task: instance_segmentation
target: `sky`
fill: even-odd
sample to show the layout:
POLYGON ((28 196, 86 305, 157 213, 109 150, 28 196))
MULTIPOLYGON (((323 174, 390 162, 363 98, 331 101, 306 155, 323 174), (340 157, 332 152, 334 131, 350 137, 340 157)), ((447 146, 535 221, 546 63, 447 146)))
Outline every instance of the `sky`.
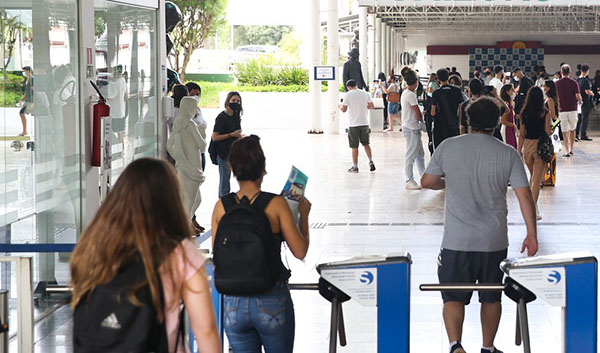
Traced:
POLYGON ((300 20, 304 17, 307 0, 228 0, 227 18, 230 24, 239 25, 298 25, 300 20))

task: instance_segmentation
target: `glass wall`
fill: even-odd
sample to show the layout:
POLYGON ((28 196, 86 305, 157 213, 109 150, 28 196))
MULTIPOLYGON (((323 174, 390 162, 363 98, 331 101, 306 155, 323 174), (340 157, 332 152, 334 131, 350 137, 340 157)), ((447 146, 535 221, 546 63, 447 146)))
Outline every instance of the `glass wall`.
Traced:
POLYGON ((95 0, 95 6, 97 83, 109 103, 113 131, 112 144, 112 182, 114 183, 126 165, 136 158, 157 156, 157 88, 155 83, 158 82, 156 56, 156 10, 135 7, 102 0, 95 0))
MULTIPOLYGON (((0 0, 0 106, 0 244, 73 243, 81 226, 81 199, 82 181, 79 100, 77 0, 0 0)), ((64 284, 69 283, 68 257, 55 253, 31 254, 34 258, 34 285, 58 282, 64 284)), ((10 271, 10 265, 2 264, 0 268, 0 289, 14 289, 14 271, 10 271)))

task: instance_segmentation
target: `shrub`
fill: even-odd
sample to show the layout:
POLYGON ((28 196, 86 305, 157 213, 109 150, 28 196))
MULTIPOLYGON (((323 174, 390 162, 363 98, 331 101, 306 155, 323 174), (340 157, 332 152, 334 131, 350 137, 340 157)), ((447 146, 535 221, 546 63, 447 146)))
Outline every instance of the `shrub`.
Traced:
POLYGON ((264 64, 259 60, 249 60, 244 63, 239 63, 235 65, 235 76, 239 84, 243 86, 264 86, 277 85, 281 86, 296 85, 308 85, 308 71, 299 67, 289 66, 278 67, 264 64))
POLYGON ((24 79, 23 75, 18 75, 10 73, 6 73, 6 75, 0 73, 0 106, 5 107, 14 107, 21 99, 23 95, 22 86, 24 79))

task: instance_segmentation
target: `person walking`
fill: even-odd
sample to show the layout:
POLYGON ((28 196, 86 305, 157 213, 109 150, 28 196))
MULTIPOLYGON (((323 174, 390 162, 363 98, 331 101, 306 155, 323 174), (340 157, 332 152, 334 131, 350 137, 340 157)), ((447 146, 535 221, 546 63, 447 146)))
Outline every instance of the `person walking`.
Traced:
POLYGON ((534 86, 534 81, 529 77, 523 74, 523 71, 518 67, 512 70, 513 80, 516 82, 515 87, 515 92, 518 94, 514 100, 514 111, 515 123, 519 126, 520 122, 520 118, 519 114, 523 106, 528 92, 530 88, 534 86))
POLYGON ((562 157, 571 157, 573 154, 573 150, 575 139, 575 135, 578 118, 577 108, 577 104, 583 104, 578 83, 569 77, 571 73, 570 65, 566 64, 561 66, 561 74, 562 78, 556 82, 559 100, 559 117, 561 121, 561 126, 564 139, 565 153, 562 157))
MULTIPOLYGON (((261 353, 263 348, 266 353, 292 353, 294 344, 295 328, 294 308, 288 285, 290 272, 283 264, 281 258, 281 246, 284 242, 294 256, 301 260, 305 258, 309 247, 309 222, 308 218, 311 208, 310 202, 304 197, 299 204, 299 222, 296 221, 286 200, 281 196, 262 191, 262 181, 266 172, 265 157, 257 136, 251 135, 234 142, 231 148, 229 159, 233 173, 239 184, 239 191, 224 196, 215 205, 212 220, 212 239, 215 252, 215 280, 219 282, 219 270, 220 263, 226 263, 230 266, 253 266, 253 264, 240 263, 238 259, 218 258, 226 255, 215 248, 215 243, 221 236, 220 231, 227 229, 243 234, 246 230, 248 239, 256 229, 244 229, 245 223, 225 223, 226 217, 235 217, 231 212, 250 205, 258 214, 266 216, 268 233, 264 241, 271 240, 268 248, 273 250, 268 259, 250 259, 254 262, 265 261, 269 262, 271 275, 275 280, 275 284, 267 290, 252 294, 225 294, 224 299, 224 324, 227 337, 235 353, 261 353)), ((234 268, 233 275, 237 273, 234 268)))
POLYGON ((389 125, 388 114, 388 110, 387 93, 386 93, 388 86, 385 74, 386 73, 380 72, 378 78, 376 85, 376 89, 375 98, 383 98, 384 116, 384 129, 387 129, 389 125))
POLYGON ((483 81, 479 79, 475 78, 469 81, 469 91, 470 99, 460 104, 459 109, 460 131, 461 135, 468 133, 468 118, 466 113, 466 109, 468 105, 476 100, 481 96, 483 88, 483 81))
POLYGON ((545 105, 543 91, 538 87, 532 87, 529 92, 524 106, 522 112, 522 124, 519 139, 518 150, 529 170, 530 174, 530 184, 531 190, 536 207, 536 216, 539 221, 542 217, 537 206, 541 184, 543 180, 546 168, 546 163, 542 160, 537 151, 539 138, 545 133, 549 136, 552 136, 551 123, 551 115, 545 105))
POLYGON ((400 106, 401 89, 394 76, 392 74, 388 80, 388 85, 385 91, 387 95, 388 107, 388 127, 385 131, 389 132, 393 132, 393 125, 395 119, 399 120, 401 126, 402 122, 399 113, 401 107, 400 106))
MULTIPOLYGON (((470 133, 444 141, 436 150, 421 180, 421 187, 436 190, 445 189, 445 215, 444 234, 438 259, 438 275, 440 283, 502 283, 503 275, 499 265, 507 256, 508 243, 507 208, 506 194, 509 183, 515 192, 526 224, 527 233, 520 252, 527 250, 527 255, 532 256, 536 254, 538 247, 534 204, 523 163, 516 150, 493 137, 492 133, 498 123, 500 108, 495 98, 481 97, 469 105, 467 112, 469 119, 470 133)), ((466 353, 462 345, 462 328, 465 315, 465 306, 470 303, 472 292, 442 292, 444 321, 450 346, 450 353, 466 353)), ((501 292, 478 292, 481 305, 482 353, 503 353, 493 345, 501 317, 501 292)))
POLYGON ((426 91, 428 96, 431 97, 432 97, 434 91, 435 92, 439 87, 439 85, 436 73, 431 73, 427 84, 427 88, 426 91))
POLYGON ((581 67, 581 74, 577 80, 580 90, 580 94, 582 98, 581 113, 581 117, 578 121, 576 129, 576 140, 589 141, 593 140, 587 136, 587 130, 591 111, 593 107, 593 98, 594 94, 592 91, 592 84, 589 78, 588 79, 590 69, 589 65, 583 64, 581 67))
MULTIPOLYGON (((339 109, 343 112, 348 112, 349 118, 349 125, 348 134, 349 146, 352 152, 352 165, 347 171, 351 173, 359 173, 358 162, 358 149, 360 143, 363 146, 369 160, 370 171, 372 172, 376 170, 372 157, 372 151, 370 145, 370 130, 368 122, 368 109, 374 109, 374 105, 370 96, 367 92, 358 89, 356 81, 351 79, 345 84, 348 89, 343 98, 339 109)), ((390 110, 390 125, 393 119, 390 110)))
POLYGON ((144 352, 163 347, 169 352, 184 353, 188 351, 180 333, 182 326, 180 307, 182 302, 190 319, 191 328, 199 345, 199 351, 205 353, 221 353, 221 344, 205 268, 205 259, 192 238, 188 210, 183 204, 180 184, 174 168, 166 161, 156 159, 142 158, 129 163, 101 205, 92 221, 83 232, 74 250, 70 264, 71 284, 73 289, 71 306, 75 309, 73 329, 74 346, 88 352, 129 351, 144 352), (145 337, 138 337, 140 328, 150 323, 127 321, 133 311, 118 310, 125 305, 136 310, 148 310, 149 317, 143 319, 156 320, 152 325, 155 329, 145 337), (106 308, 107 314, 90 321, 90 316, 100 315, 94 308, 106 308), (116 297, 102 295, 108 293, 119 293, 116 297), (127 342, 119 341, 122 336, 130 338, 127 342))
POLYGON ((167 142, 167 150, 169 154, 175 161, 175 166, 178 174, 181 180, 185 197, 184 202, 196 234, 202 233, 205 229, 199 225, 196 220, 195 214, 201 202, 201 197, 200 186, 205 179, 202 167, 201 151, 206 148, 206 141, 199 131, 197 126, 193 120, 192 120, 197 113, 197 100, 191 97, 184 97, 181 102, 179 114, 174 123, 172 132, 167 142))
POLYGON ((407 85, 407 89, 403 91, 401 99, 402 111, 403 133, 406 142, 405 163, 405 177, 406 179, 405 188, 409 190, 420 190, 421 188, 415 180, 413 173, 413 167, 416 162, 419 175, 422 176, 425 170, 424 153, 421 137, 421 124, 423 124, 423 116, 419 106, 417 96, 415 92, 418 86, 418 75, 414 70, 410 69, 404 75, 404 79, 407 85))
POLYGON ((518 128, 515 123, 514 116, 514 100, 517 95, 514 88, 512 84, 507 84, 502 87, 500 94, 500 97, 506 109, 505 109, 504 113, 501 118, 502 129, 502 137, 504 142, 510 145, 516 149, 518 148, 517 141, 516 132, 518 128))
POLYGON ((504 67, 501 65, 496 65, 493 70, 494 74, 494 78, 492 78, 488 84, 496 88, 497 95, 498 94, 499 94, 502 87, 504 83, 503 84, 504 74, 504 67))
POLYGON ((547 79, 544 83, 543 87, 545 98, 545 105, 549 112, 552 123, 558 119, 559 119, 558 96, 555 82, 551 79, 547 79))
POLYGON ((34 81, 32 68, 30 66, 26 66, 22 68, 25 79, 23 83, 22 87, 24 94, 20 102, 21 108, 19 112, 20 117, 22 125, 22 132, 18 136, 27 136, 27 123, 26 114, 31 115, 33 112, 34 94, 33 87, 34 81))
POLYGON ((230 192, 231 169, 229 163, 229 153, 233 142, 242 137, 241 122, 241 117, 243 114, 243 109, 241 95, 235 91, 230 91, 226 97, 224 105, 225 110, 218 115, 215 121, 214 129, 211 140, 214 149, 212 153, 209 146, 209 153, 211 153, 211 159, 218 164, 220 180, 219 181, 219 197, 222 197, 230 192))
POLYGON ((433 118, 433 131, 434 147, 437 148, 441 142, 448 138, 459 135, 458 107, 463 101, 463 95, 461 91, 458 87, 449 84, 449 72, 445 69, 441 69, 436 72, 441 87, 433 93, 432 101, 431 114, 433 118))

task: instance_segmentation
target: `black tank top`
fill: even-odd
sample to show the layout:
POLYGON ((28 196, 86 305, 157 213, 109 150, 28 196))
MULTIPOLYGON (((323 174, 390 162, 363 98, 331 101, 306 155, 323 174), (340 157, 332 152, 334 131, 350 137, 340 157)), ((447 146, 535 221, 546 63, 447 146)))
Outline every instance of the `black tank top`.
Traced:
POLYGON ((545 117, 548 112, 547 110, 544 110, 542 116, 524 116, 525 131, 525 139, 539 139, 545 129, 545 117))

